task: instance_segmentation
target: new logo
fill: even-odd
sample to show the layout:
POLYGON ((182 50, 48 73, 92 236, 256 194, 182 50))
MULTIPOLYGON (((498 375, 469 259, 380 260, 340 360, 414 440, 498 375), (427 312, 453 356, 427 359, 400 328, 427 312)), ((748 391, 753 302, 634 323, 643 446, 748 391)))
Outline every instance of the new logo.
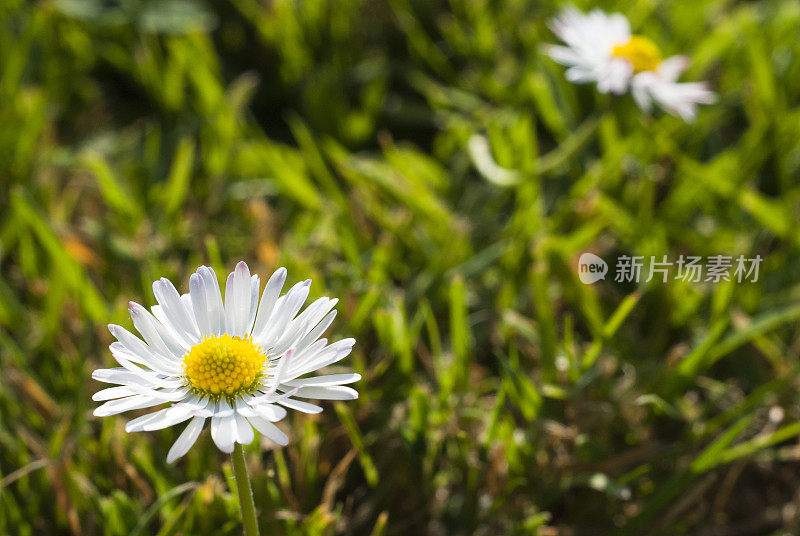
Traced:
POLYGON ((580 256, 578 264, 578 275, 582 283, 587 284, 592 284, 605 277, 608 272, 608 265, 603 259, 591 253, 586 252, 580 256))

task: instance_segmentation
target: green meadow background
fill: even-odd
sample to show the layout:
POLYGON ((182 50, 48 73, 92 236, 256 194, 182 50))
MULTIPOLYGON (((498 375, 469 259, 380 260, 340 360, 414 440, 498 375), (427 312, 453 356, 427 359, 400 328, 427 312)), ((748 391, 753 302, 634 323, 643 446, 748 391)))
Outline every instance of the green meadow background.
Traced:
POLYGON ((291 283, 313 277, 312 295, 341 298, 331 337, 355 337, 359 343, 344 364, 362 374, 357 402, 327 403, 321 415, 293 414, 280 424, 292 437, 286 449, 257 441, 246 450, 263 535, 780 535, 800 533, 800 23, 800 4, 794 0, 755 2, 717 0, 606 2, 670 54, 692 57, 685 80, 708 80, 720 98, 690 125, 660 112, 642 115, 628 97, 609 97, 565 82, 564 69, 541 54, 541 44, 555 41, 545 22, 563 6, 561 2, 508 0, 6 0, 0 4, 0 535, 237 535, 242 531, 229 459, 214 447, 206 431, 185 459, 168 466, 165 455, 181 429, 127 435, 123 426, 131 416, 93 418, 91 370, 111 366, 109 322, 132 328, 126 303, 154 304, 150 282, 164 275, 186 292, 190 272, 208 263, 223 277, 242 258, 263 277, 286 265, 291 283), (583 285, 576 276, 577 257, 588 250, 613 263, 619 255, 762 255, 759 282, 687 283, 679 280, 583 285))

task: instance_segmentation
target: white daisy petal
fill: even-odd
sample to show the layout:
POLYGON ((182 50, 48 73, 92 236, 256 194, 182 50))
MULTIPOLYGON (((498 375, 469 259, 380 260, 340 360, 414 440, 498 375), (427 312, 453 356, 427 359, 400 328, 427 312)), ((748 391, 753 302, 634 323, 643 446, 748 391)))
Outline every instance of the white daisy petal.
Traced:
POLYGON ((137 393, 128 386, 118 386, 104 389, 95 393, 92 397, 92 401, 105 401, 129 396, 137 393))
POLYGON ((255 340, 264 347, 268 352, 272 347, 285 332, 286 328, 302 306, 308 296, 310 288, 311 280, 306 280, 293 286, 283 298, 277 302, 275 308, 272 313, 267 327, 264 331, 262 336, 255 340))
POLYGON ((222 417, 214 415, 211 420, 211 435, 214 442, 220 450, 227 453, 231 453, 235 442, 236 424, 234 416, 230 415, 222 417))
POLYGON ((327 329, 331 325, 337 314, 337 311, 331 311, 318 323, 309 331, 302 338, 296 345, 297 350, 300 351, 306 348, 320 337, 327 329))
POLYGON ((235 290, 234 295, 237 306, 234 308, 233 315, 235 319, 236 326, 235 331, 237 336, 243 336, 247 328, 247 324, 250 314, 252 283, 249 268, 245 262, 242 261, 238 263, 234 272, 235 284, 235 290))
POLYGON ((253 407, 259 416, 272 422, 278 422, 286 417, 287 413, 284 408, 274 404, 260 404, 253 407))
POLYGON ((138 365, 139 357, 137 356, 132 356, 126 351, 117 347, 110 346, 111 353, 115 360, 126 370, 139 377, 143 385, 148 385, 152 387, 158 386, 165 387, 172 384, 167 380, 163 380, 164 375, 157 373, 154 369, 144 368, 138 365), (129 359, 129 357, 135 357, 136 360, 129 359), (165 381, 168 383, 163 383, 165 381))
POLYGON ((602 93, 611 93, 617 95, 624 93, 627 90, 633 71, 632 67, 627 61, 614 59, 610 61, 603 73, 597 79, 598 91, 602 93))
POLYGON ((327 350, 331 355, 335 354, 336 350, 327 348, 328 340, 324 338, 315 341, 304 348, 296 351, 296 353, 293 357, 292 364, 286 372, 284 380, 294 379, 304 373, 300 371, 314 359, 319 359, 320 354, 327 350))
POLYGON ((235 271, 229 275, 226 283, 225 304, 225 315, 227 327, 227 333, 233 336, 243 336, 245 332, 247 319, 249 316, 251 280, 248 265, 242 261, 237 264, 235 271))
POLYGON ((234 314, 234 304, 235 300, 234 285, 235 272, 231 272, 227 277, 225 287, 224 310, 224 315, 226 327, 225 332, 230 335, 236 335, 237 329, 234 314))
POLYGON ((146 374, 145 371, 136 372, 132 372, 123 367, 119 367, 111 369, 98 369, 92 372, 92 378, 101 382, 115 384, 122 386, 126 386, 136 390, 144 388, 149 389, 166 388, 164 389, 177 388, 183 385, 182 381, 176 378, 172 379, 168 379, 151 374, 146 374))
MULTIPOLYGON (((146 369, 136 365, 137 361, 129 359, 130 354, 126 351, 120 349, 112 344, 110 348, 113 357, 123 368, 137 377, 136 383, 150 387, 161 387, 165 388, 180 386, 179 380, 163 377, 167 375, 159 373, 154 369, 146 369)), ((109 383, 117 383, 114 380, 109 383)), ((154 368, 157 365, 153 364, 154 368)))
POLYGON ((164 409, 133 419, 126 424, 126 431, 129 432, 158 430, 187 420, 192 417, 191 410, 185 407, 173 406, 172 407, 164 409))
POLYGON ((315 414, 323 412, 323 408, 317 405, 308 402, 297 400, 290 398, 285 398, 277 402, 281 405, 304 413, 311 414, 315 414))
POLYGON ((159 399, 162 403, 177 402, 184 399, 188 391, 186 388, 170 389, 150 389, 145 386, 132 386, 129 388, 138 394, 146 396, 150 398, 159 399))
POLYGON ((153 283, 153 290, 155 297, 162 309, 168 321, 176 332, 183 333, 191 337, 193 342, 199 342, 199 334, 190 319, 187 311, 179 294, 171 282, 164 277, 153 283))
POLYGON ((302 325, 295 323, 290 323, 288 327, 284 330, 284 334, 275 342, 269 347, 269 353, 273 355, 281 355, 295 347, 304 333, 308 330, 308 323, 303 323, 302 325))
POLYGON ((659 64, 657 71, 658 75, 664 80, 672 82, 677 81, 681 74, 688 68, 689 62, 688 58, 685 56, 673 56, 666 59, 659 64))
POLYGON ((180 297, 185 309, 193 329, 192 334, 193 332, 196 336, 199 332, 199 328, 191 301, 191 297, 189 293, 183 293, 180 297))
POLYGON ((184 406, 190 411, 193 416, 197 416, 207 418, 213 416, 214 412, 210 409, 209 410, 210 405, 207 400, 204 402, 188 402, 184 401, 174 404, 174 406, 184 406))
POLYGON ((167 458, 167 463, 172 463, 177 459, 186 454, 191 447, 196 441, 202 431, 206 419, 203 417, 194 417, 187 426, 175 442, 168 453, 167 458))
MULTIPOLYGON (((119 325, 109 324, 108 328, 111 333, 119 342, 123 346, 129 351, 132 356, 137 356, 141 359, 152 361, 158 361, 155 349, 149 346, 140 339, 119 325)), ((168 358, 169 354, 158 356, 162 358, 168 358)))
POLYGON ((284 335, 272 350, 276 354, 281 354, 292 346, 298 351, 303 349, 318 338, 327 328, 336 316, 336 312, 331 310, 339 301, 323 297, 317 300, 309 306, 291 322, 284 335))
POLYGON ((217 407, 214 413, 217 417, 228 417, 234 414, 235 410, 228 402, 225 398, 221 398, 218 403, 217 407))
POLYGON ((580 84, 594 82, 598 80, 598 76, 594 70, 590 70, 580 66, 572 66, 564 73, 567 80, 575 84, 580 84))
POLYGON ((259 417, 251 417, 247 419, 257 431, 277 444, 284 446, 288 444, 288 438, 285 433, 278 428, 275 424, 259 417))
POLYGON ((652 100, 649 93, 649 86, 654 75, 651 73, 641 73, 634 78, 631 88, 631 94, 638 107, 642 110, 649 113, 652 108, 652 100))
POLYGON ((545 45, 542 50, 555 61, 563 65, 570 66, 580 63, 581 59, 579 55, 571 48, 557 45, 545 45))
POLYGON ((134 395, 129 397, 112 400, 106 402, 94 410, 93 415, 100 417, 110 416, 127 411, 138 409, 142 409, 154 406, 164 402, 158 398, 153 398, 141 395, 134 395))
POLYGON ((338 299, 332 299, 325 297, 323 297, 316 300, 306 307, 307 308, 293 320, 293 323, 304 324, 311 326, 318 324, 327 313, 338 303, 338 299))
POLYGON ((153 354, 134 354, 125 346, 119 342, 114 342, 108 347, 115 359, 121 358, 131 362, 143 365, 152 371, 165 376, 172 376, 178 374, 180 370, 179 362, 177 360, 169 359, 153 354))
POLYGON ((166 413, 167 409, 162 409, 136 418, 126 423, 125 430, 130 433, 144 430, 144 424, 152 420, 158 419, 162 415, 166 413))
POLYGON ((260 279, 259 276, 254 274, 251 278, 250 305, 249 314, 245 331, 246 336, 251 334, 255 323, 258 306, 259 298, 260 279))
MULTIPOLYGON (((160 305, 156 304, 150 308, 152 315, 157 319, 160 324, 159 329, 167 334, 168 337, 175 341, 181 341, 177 344, 187 348, 195 344, 195 339, 193 335, 184 332, 174 327, 173 323, 160 305)), ((194 323, 195 328, 198 326, 194 323)), ((182 297, 182 301, 186 302, 182 297)))
POLYGON ((312 399, 325 400, 352 400, 358 398, 358 392, 351 388, 343 386, 328 386, 324 387, 318 386, 304 386, 299 389, 295 396, 312 399))
POLYGON ((320 376, 309 378, 291 380, 282 382, 282 385, 286 385, 292 387, 319 386, 321 387, 328 386, 346 385, 361 380, 361 375, 357 373, 349 373, 347 374, 333 374, 320 376))
POLYGON ((212 335, 216 328, 216 317, 212 320, 210 317, 209 305, 207 299, 208 293, 205 286, 205 282, 198 271, 190 276, 190 298, 201 336, 212 335))
POLYGON ((693 121, 696 115, 696 109, 698 104, 711 104, 716 102, 716 94, 708 89, 705 83, 679 83, 662 78, 659 73, 640 73, 634 77, 632 92, 637 104, 645 111, 649 111, 653 102, 670 114, 678 116, 688 122, 693 121))
POLYGON ((237 414, 235 418, 237 442, 241 444, 250 444, 254 438, 253 428, 244 416, 237 414))
POLYGON ((158 417, 152 419, 143 424, 143 431, 154 431, 178 424, 187 420, 193 417, 191 409, 184 407, 179 407, 173 406, 165 410, 163 414, 159 414, 158 417))
POLYGON ((290 350, 285 353, 283 357, 279 359, 277 365, 270 372, 270 379, 271 387, 266 391, 266 396, 273 394, 276 390, 284 377, 284 371, 290 362, 293 355, 293 350, 290 350))
POLYGON ((201 277, 206 294, 207 313, 210 325, 212 335, 222 335, 226 330, 224 308, 218 280, 216 275, 212 268, 204 266, 198 269, 197 272, 201 277))
POLYGON ((184 336, 178 338, 173 330, 166 328, 161 322, 142 306, 134 302, 129 302, 129 313, 137 330, 141 334, 148 346, 157 349, 161 356, 181 358, 191 346, 191 342, 189 338, 184 336))
POLYGON ((354 339, 346 339, 328 346, 318 353, 314 353, 306 351, 302 361, 299 356, 292 365, 286 372, 284 381, 298 377, 333 364, 339 361, 348 355, 351 351, 354 343, 354 339))
POLYGON ((132 373, 121 367, 110 369, 97 369, 92 372, 92 378, 97 381, 108 383, 117 384, 121 386, 126 386, 139 383, 141 379, 136 374, 132 373))
POLYGON ((254 397, 250 404, 254 405, 278 403, 279 401, 292 396, 300 389, 298 388, 292 388, 291 390, 283 393, 275 392, 254 397))
POLYGON ((237 413, 246 417, 261 417, 273 422, 277 422, 283 419, 287 413, 283 407, 267 402, 259 403, 259 401, 252 396, 247 402, 242 401, 237 407, 237 413))
POLYGON ((275 271, 268 281, 263 292, 259 305, 254 327, 252 331, 254 338, 259 338, 266 327, 287 277, 287 270, 282 267, 275 271))

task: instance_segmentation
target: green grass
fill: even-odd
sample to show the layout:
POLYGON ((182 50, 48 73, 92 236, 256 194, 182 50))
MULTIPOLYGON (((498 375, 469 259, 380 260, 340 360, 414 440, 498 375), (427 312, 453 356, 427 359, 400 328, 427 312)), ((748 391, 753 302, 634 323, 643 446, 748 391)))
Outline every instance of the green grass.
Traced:
POLYGON ((611 98, 565 82, 562 68, 540 54, 540 44, 555 41, 545 22, 562 4, 516 0, 122 1, 8 0, 0 12, 0 535, 148 535, 241 534, 231 461, 214 447, 206 432, 186 457, 171 467, 164 459, 177 431, 125 434, 124 417, 93 418, 91 370, 112 365, 108 322, 131 327, 126 302, 155 303, 149 284, 162 275, 187 290, 189 273, 205 262, 224 274, 243 258, 262 276, 284 264, 291 282, 313 277, 312 294, 341 297, 331 336, 358 339, 348 365, 364 376, 355 403, 329 403, 319 416, 292 415, 282 423, 292 442, 279 451, 255 443, 246 449, 263 534, 314 535, 496 534, 590 535, 795 533, 799 472, 800 246, 800 7, 794 0, 615 3, 665 53, 691 56, 690 80, 708 79, 720 98, 691 125, 660 113, 641 115, 628 97, 611 98), (574 265, 585 250, 612 261, 619 255, 763 255, 760 281, 744 284, 580 283, 574 265), (489 156, 474 148, 485 138, 489 156))

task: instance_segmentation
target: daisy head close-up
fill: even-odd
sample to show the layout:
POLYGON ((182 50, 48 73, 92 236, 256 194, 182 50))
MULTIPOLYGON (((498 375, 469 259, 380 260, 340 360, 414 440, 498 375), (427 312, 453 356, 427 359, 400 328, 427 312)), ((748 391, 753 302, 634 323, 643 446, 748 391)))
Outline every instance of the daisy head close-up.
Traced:
POLYGON ((355 339, 345 339, 331 343, 321 336, 334 320, 337 300, 324 297, 318 299, 299 312, 308 297, 311 279, 298 283, 281 296, 287 273, 283 267, 272 274, 261 293, 259 275, 251 275, 246 263, 240 262, 226 280, 224 301, 216 274, 210 267, 201 267, 190 276, 188 293, 180 294, 169 280, 163 278, 153 283, 153 291, 158 304, 149 309, 130 301, 129 313, 140 338, 119 325, 108 325, 117 341, 110 345, 111 352, 120 367, 94 370, 92 376, 95 380, 116 385, 97 392, 92 399, 105 402, 94 411, 95 416, 105 417, 131 410, 167 406, 127 422, 127 432, 158 430, 189 421, 169 451, 166 459, 171 462, 187 453, 210 419, 211 438, 221 451, 231 453, 235 443, 248 444, 254 439, 254 429, 278 444, 287 445, 288 437, 274 423, 285 417, 287 408, 307 413, 321 413, 321 406, 300 399, 337 400, 356 399, 359 393, 346 385, 361 379, 355 372, 306 377, 311 373, 339 361, 351 352, 355 339))
POLYGON ((620 13, 609 14, 597 9, 584 13, 572 7, 565 9, 550 22, 550 28, 565 45, 546 45, 543 51, 555 61, 567 67, 565 77, 575 84, 594 83, 600 93, 610 93, 618 95, 631 91, 638 106, 644 111, 650 112, 653 102, 669 113, 690 121, 695 118, 697 104, 712 104, 717 98, 704 82, 686 83, 676 82, 688 65, 688 59, 683 56, 675 56, 664 59, 658 45, 650 38, 632 33, 628 19, 620 13))

